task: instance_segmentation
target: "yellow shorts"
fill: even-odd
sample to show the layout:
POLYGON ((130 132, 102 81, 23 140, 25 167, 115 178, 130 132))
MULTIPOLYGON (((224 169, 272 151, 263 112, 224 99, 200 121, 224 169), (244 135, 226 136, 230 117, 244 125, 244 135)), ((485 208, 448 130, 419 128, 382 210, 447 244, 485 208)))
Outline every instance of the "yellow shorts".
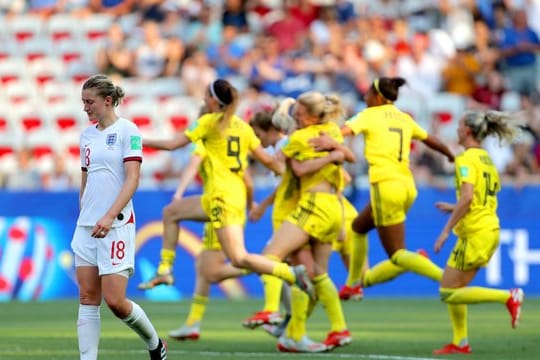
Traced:
POLYGON ((213 227, 211 223, 207 222, 206 222, 204 226, 202 243, 202 250, 221 250, 222 248, 217 236, 217 234, 213 227))
POLYGON ((245 223, 246 213, 246 203, 245 194, 244 196, 225 194, 227 195, 218 192, 214 192, 211 194, 203 194, 201 198, 201 203, 202 207, 214 229, 218 229, 230 225, 242 225, 245 223))
POLYGON ((327 243, 332 243, 340 234, 342 227, 342 206, 340 198, 336 194, 326 193, 303 193, 299 201, 297 208, 288 216, 286 220, 302 229, 313 238, 320 242, 327 243))
POLYGON ((470 235, 457 237, 458 239, 447 262, 448 266, 458 270, 466 271, 486 266, 499 244, 499 229, 494 229, 478 232, 470 235))
POLYGON ((356 209, 350 202, 346 197, 342 197, 343 212, 344 222, 342 231, 343 233, 342 239, 338 238, 332 244, 332 248, 333 250, 342 254, 349 255, 350 253, 350 246, 353 236, 352 223, 356 217, 358 213, 356 209))
POLYGON ((417 192, 413 179, 405 181, 401 180, 390 180, 370 184, 370 199, 372 208, 374 223, 377 226, 389 226, 405 222, 407 212, 414 202, 417 196, 417 192))

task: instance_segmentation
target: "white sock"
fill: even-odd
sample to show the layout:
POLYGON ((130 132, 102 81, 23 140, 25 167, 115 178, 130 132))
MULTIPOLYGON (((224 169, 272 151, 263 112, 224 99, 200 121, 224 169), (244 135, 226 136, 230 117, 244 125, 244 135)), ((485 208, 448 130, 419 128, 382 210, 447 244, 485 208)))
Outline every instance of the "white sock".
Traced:
POLYGON ((157 332, 144 311, 139 305, 132 301, 132 311, 126 318, 122 319, 124 323, 136 332, 146 345, 148 350, 154 350, 158 347, 159 343, 159 338, 157 332))
POLYGON ((79 350, 81 360, 97 360, 100 332, 100 306, 88 305, 79 304, 79 308, 77 326, 79 350))

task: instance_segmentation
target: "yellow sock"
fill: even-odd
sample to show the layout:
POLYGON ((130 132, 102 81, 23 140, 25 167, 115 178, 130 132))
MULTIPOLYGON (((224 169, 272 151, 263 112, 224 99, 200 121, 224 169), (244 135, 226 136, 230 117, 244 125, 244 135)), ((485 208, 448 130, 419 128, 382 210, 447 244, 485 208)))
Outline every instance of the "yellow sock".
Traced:
POLYGON ((279 307, 283 280, 272 275, 263 274, 261 276, 261 280, 263 284, 264 292, 264 304, 263 311, 275 312, 279 311, 279 307))
POLYGON ((468 344, 467 321, 467 305, 463 304, 448 304, 448 309, 452 326, 453 338, 452 343, 459 346, 464 346, 468 344))
POLYGON ((443 270, 436 265, 429 259, 417 253, 411 252, 405 249, 401 249, 396 251, 391 258, 391 260, 394 264, 399 266, 405 269, 432 279, 436 281, 440 282, 442 278, 443 270))
POLYGON ((174 264, 175 258, 175 254, 176 254, 174 250, 164 249, 162 249, 160 253, 160 263, 158 269, 158 274, 166 274, 172 272, 172 269, 174 264))
POLYGON ((190 326, 197 322, 201 321, 204 315, 208 301, 208 297, 195 294, 192 299, 190 310, 188 316, 186 320, 186 325, 190 326))
POLYGON ((439 289, 441 300, 449 304, 470 304, 490 302, 506 303, 509 296, 508 291, 481 287, 464 287, 455 289, 447 288, 441 288, 439 289))
POLYGON ((288 325, 287 330, 287 337, 294 339, 295 341, 299 341, 306 333, 306 323, 308 314, 309 298, 305 293, 296 286, 291 286, 291 318, 288 325))
POLYGON ((292 285, 295 281, 295 276, 294 274, 291 270, 288 264, 281 262, 277 262, 272 271, 272 275, 273 275, 290 283, 292 285))
POLYGON ((351 238, 351 249, 350 253, 349 262, 348 276, 346 281, 346 285, 351 286, 356 285, 360 280, 362 275, 362 271, 365 263, 368 247, 367 234, 359 234, 355 232, 351 229, 349 229, 351 238))
POLYGON ((337 290, 334 284, 327 273, 316 276, 313 281, 318 297, 326 312, 331 325, 331 331, 342 331, 347 328, 341 304, 337 290))
POLYGON ((406 271, 402 268, 394 264, 389 260, 385 260, 380 262, 371 268, 365 271, 362 281, 362 285, 365 287, 371 286, 389 281, 395 278, 406 271))

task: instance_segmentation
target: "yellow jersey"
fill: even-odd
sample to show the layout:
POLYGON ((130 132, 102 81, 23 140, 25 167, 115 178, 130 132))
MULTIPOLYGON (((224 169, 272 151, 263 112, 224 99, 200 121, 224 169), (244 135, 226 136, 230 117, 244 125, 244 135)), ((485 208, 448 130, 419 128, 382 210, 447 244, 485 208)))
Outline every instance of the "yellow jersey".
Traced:
POLYGON ((500 183, 498 173, 489 155, 486 150, 479 148, 469 148, 455 158, 456 179, 456 195, 459 200, 460 196, 460 191, 463 183, 471 183, 474 187, 474 192, 472 201, 468 213, 455 225, 454 232, 459 236, 465 236, 473 232, 490 230, 499 228, 499 220, 497 214, 497 194, 500 190, 500 183))
POLYGON ((206 151, 206 156, 205 158, 208 162, 204 168, 207 173, 206 192, 218 191, 234 196, 236 189, 245 193, 245 186, 243 175, 248 163, 248 154, 260 145, 260 141, 256 136, 251 126, 237 116, 232 116, 227 127, 220 127, 220 123, 223 113, 210 113, 202 116, 185 131, 185 135, 193 142, 201 141, 206 151))
POLYGON ((410 115, 401 111, 391 104, 367 108, 346 122, 346 126, 350 128, 355 135, 362 133, 365 139, 365 157, 369 165, 369 170, 368 174, 370 183, 375 183, 389 179, 412 178, 412 174, 409 168, 409 158, 412 139, 425 140, 428 136, 427 132, 416 123, 410 115))
POLYGON ((199 156, 202 160, 199 167, 198 172, 201 179, 203 192, 205 191, 206 187, 208 181, 209 163, 208 159, 206 158, 207 152, 204 146, 200 140, 195 143, 191 145, 193 145, 192 151, 191 149, 191 154, 199 156))
MULTIPOLYGON (((329 155, 327 151, 317 151, 309 144, 309 140, 313 138, 319 137, 321 132, 325 132, 337 142, 343 144, 343 138, 339 126, 332 122, 327 122, 329 123, 313 125, 297 130, 289 137, 288 141, 282 149, 283 152, 287 158, 293 158, 300 161, 322 157, 329 155)), ((331 163, 326 165, 318 171, 301 177, 300 180, 300 191, 304 192, 323 181, 327 181, 339 191, 343 190, 344 184, 341 165, 331 163)))

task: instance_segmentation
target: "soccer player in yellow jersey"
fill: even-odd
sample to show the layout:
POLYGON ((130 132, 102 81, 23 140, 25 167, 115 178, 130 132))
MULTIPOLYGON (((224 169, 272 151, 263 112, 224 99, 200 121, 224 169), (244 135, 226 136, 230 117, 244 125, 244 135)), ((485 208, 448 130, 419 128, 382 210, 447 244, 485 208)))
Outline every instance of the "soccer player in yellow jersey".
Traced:
MULTIPOLYGON (((322 348, 319 344, 310 342, 305 335, 305 317, 298 323, 291 321, 286 334, 279 339, 278 346, 279 351, 289 351, 316 352, 351 343, 350 333, 347 329, 337 291, 327 273, 328 260, 332 250, 332 242, 339 236, 342 226, 341 191, 343 187, 342 167, 340 162, 344 160, 354 160, 354 156, 350 150, 343 145, 343 139, 337 124, 330 121, 338 118, 342 113, 341 103, 337 97, 324 95, 316 92, 308 92, 299 96, 294 106, 293 115, 300 128, 290 135, 287 144, 281 149, 294 175, 299 178, 299 199, 294 211, 287 216, 273 235, 272 239, 263 252, 269 257, 279 260, 309 244, 312 260, 315 265, 313 283, 318 296, 328 314, 331 325, 331 330, 322 348), (320 132, 325 132, 338 143, 333 151, 315 151, 309 144, 309 139, 319 136, 320 132), (300 327, 293 329, 293 323, 300 327)), ((299 293, 295 295, 293 287, 293 304, 295 298, 304 294, 299 293)), ((308 300, 306 296, 304 311, 306 310, 308 300)), ((292 309, 294 318, 295 308, 294 303, 292 309)))
MULTIPOLYGON (((405 224, 406 214, 416 199, 417 192, 413 176, 409 168, 409 156, 412 139, 416 139, 446 156, 450 162, 454 158, 448 147, 422 129, 409 115, 396 108, 393 103, 398 97, 400 87, 406 83, 403 78, 382 78, 374 80, 365 96, 367 108, 347 121, 341 130, 344 136, 363 134, 365 141, 365 156, 369 165, 368 175, 370 184, 370 202, 359 214, 352 224, 354 232, 365 236, 374 226, 377 230, 380 240, 391 262, 384 262, 365 272, 361 280, 364 285, 372 285, 386 281, 396 275, 396 271, 408 270, 438 281, 442 278, 442 270, 427 258, 417 253, 405 249, 405 224)), ((330 144, 322 138, 312 140, 312 145, 317 149, 327 148, 330 144)), ((359 257, 365 260, 365 253, 359 257)))
MULTIPOLYGON (((219 282, 229 278, 238 277, 245 274, 244 270, 233 267, 229 264, 225 255, 222 250, 214 230, 211 223, 206 222, 204 227, 203 242, 202 249, 196 259, 196 275, 195 288, 189 313, 184 325, 179 328, 169 332, 169 337, 179 340, 198 340, 200 336, 200 324, 205 312, 209 294, 210 284, 219 282)), ((184 169, 179 184, 175 193, 173 202, 177 200, 181 200, 187 187, 194 178, 198 170, 202 179, 203 185, 203 192, 206 183, 209 163, 206 159, 206 150, 201 142, 196 142, 189 164, 184 169)), ((248 203, 250 202, 248 194, 248 203)))
POLYGON ((453 230, 457 237, 457 241, 448 260, 439 289, 441 300, 447 303, 453 331, 452 342, 433 352, 437 354, 466 354, 472 352, 468 342, 467 325, 467 304, 490 302, 499 302, 505 304, 510 314, 512 328, 517 327, 524 297, 523 289, 517 288, 505 290, 468 286, 480 268, 486 266, 499 244, 499 220, 497 214, 497 194, 500 189, 500 180, 496 169, 487 151, 480 146, 482 142, 488 135, 495 135, 501 140, 511 140, 516 133, 515 123, 511 123, 509 115, 489 110, 487 113, 477 112, 468 112, 460 119, 457 131, 459 144, 465 148, 464 152, 457 156, 455 162, 455 169, 457 204, 440 202, 435 205, 440 209, 451 214, 434 245, 435 252, 439 252, 453 230))
POLYGON ((203 196, 193 196, 185 198, 171 206, 166 207, 163 212, 164 233, 160 264, 155 278, 148 282, 153 286, 164 283, 171 284, 176 245, 179 232, 178 220, 210 221, 224 252, 233 266, 250 270, 260 273, 272 274, 292 283, 296 283, 304 290, 312 293, 312 285, 303 266, 291 267, 287 263, 273 261, 261 255, 247 253, 244 243, 244 234, 243 230, 246 208, 246 191, 243 173, 247 165, 248 153, 277 174, 281 174, 282 168, 276 159, 265 152, 250 126, 235 114, 238 102, 238 91, 225 79, 218 79, 210 83, 205 94, 205 103, 210 113, 202 116, 185 131, 168 140, 144 140, 144 145, 163 150, 172 150, 185 146, 191 142, 202 141, 206 149, 209 163, 208 180, 203 196))
MULTIPOLYGON (((298 199, 298 181, 289 167, 285 167, 285 160, 280 148, 287 142, 286 134, 292 130, 294 123, 278 124, 273 122, 274 112, 266 111, 260 111, 251 119, 250 124, 263 145, 268 152, 272 154, 284 165, 285 169, 276 189, 259 204, 254 204, 249 213, 250 221, 258 221, 269 206, 273 205, 272 220, 272 228, 275 232, 287 216, 295 209, 298 199)), ((261 280, 263 285, 264 305, 262 310, 256 312, 242 322, 243 326, 252 329, 262 325, 274 325, 281 324, 283 320, 279 311, 280 299, 284 300, 287 313, 286 316, 290 316, 289 295, 289 287, 282 279, 268 274, 261 274, 261 280)))

